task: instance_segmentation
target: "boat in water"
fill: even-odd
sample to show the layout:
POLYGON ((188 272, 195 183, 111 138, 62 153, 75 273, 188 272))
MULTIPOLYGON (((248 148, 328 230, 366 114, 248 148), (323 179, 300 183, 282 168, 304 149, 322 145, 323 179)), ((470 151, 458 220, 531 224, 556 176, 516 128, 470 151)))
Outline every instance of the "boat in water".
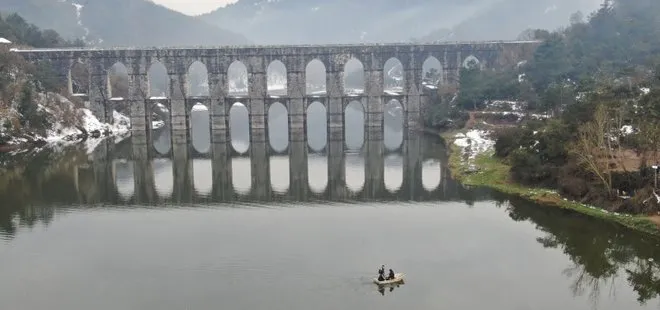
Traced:
POLYGON ((396 273, 394 279, 380 281, 376 278, 373 279, 373 282, 378 285, 380 286, 389 285, 403 284, 404 280, 404 274, 402 273, 396 273))

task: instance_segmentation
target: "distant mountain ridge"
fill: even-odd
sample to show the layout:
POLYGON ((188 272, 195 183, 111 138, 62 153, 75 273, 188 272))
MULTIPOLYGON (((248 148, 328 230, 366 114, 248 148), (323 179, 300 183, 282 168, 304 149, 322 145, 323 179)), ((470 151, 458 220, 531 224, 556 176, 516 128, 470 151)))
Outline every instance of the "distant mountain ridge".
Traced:
POLYGON ((242 34, 259 44, 305 44, 409 41, 418 34, 426 34, 435 29, 449 26, 471 15, 484 5, 499 0, 462 0, 458 5, 456 0, 374 0, 366 1, 344 0, 239 0, 238 2, 199 17, 205 21, 242 34))
POLYGON ((571 16, 579 11, 586 18, 591 13, 597 9, 603 0, 503 0, 483 10, 478 11, 474 15, 451 28, 438 29, 420 38, 421 41, 447 40, 507 40, 516 39, 521 32, 527 29, 541 29, 552 30, 569 25, 571 16), (512 17, 512 12, 525 12, 512 17))
POLYGON ((248 44, 249 42, 244 36, 225 30, 196 18, 169 9, 147 0, 2 0, 0 4, 0 13, 17 13, 24 17, 27 21, 35 24, 41 28, 55 30, 67 39, 82 38, 89 44, 99 46, 175 46, 248 44))
POLYGON ((569 23, 569 17, 573 12, 582 11, 586 14, 598 8, 602 0, 441 0, 374 0, 366 1, 344 0, 240 0, 235 3, 200 16, 202 20, 244 35, 258 44, 307 44, 340 43, 405 42, 416 40, 430 41, 435 40, 500 40, 515 39, 518 34, 528 28, 545 28, 554 29, 569 23))

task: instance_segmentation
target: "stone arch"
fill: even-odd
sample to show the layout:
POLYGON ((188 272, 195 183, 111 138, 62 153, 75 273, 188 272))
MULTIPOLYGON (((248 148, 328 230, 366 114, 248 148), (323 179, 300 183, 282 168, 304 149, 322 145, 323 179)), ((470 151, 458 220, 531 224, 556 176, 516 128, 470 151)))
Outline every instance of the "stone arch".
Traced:
POLYGON ((344 73, 343 81, 344 91, 345 94, 360 94, 364 93, 366 83, 365 82, 365 77, 364 66, 362 62, 356 58, 352 58, 344 64, 343 74, 344 73))
POLYGON ((392 99, 385 105, 383 118, 384 126, 384 136, 383 136, 385 148, 389 150, 395 150, 400 148, 403 143, 403 130, 405 115, 403 105, 396 99, 392 99))
POLYGON ((327 144, 327 109, 320 101, 315 101, 307 107, 307 122, 306 127, 308 139, 308 144, 311 149, 316 152, 320 152, 324 150, 327 144))
POLYGON ((327 72, 326 67, 324 63, 318 59, 313 59, 307 64, 306 69, 306 95, 324 95, 327 91, 326 85, 327 79, 327 72))
POLYGON ((78 61, 74 61, 70 68, 68 73, 69 79, 69 92, 73 95, 88 95, 90 87, 90 69, 89 64, 80 60, 76 60, 78 61))
POLYGON ((166 66, 158 60, 154 60, 147 72, 148 78, 148 98, 170 98, 170 81, 166 66))
POLYGON ((353 100, 344 108, 344 137, 346 145, 349 150, 360 150, 364 143, 365 114, 365 110, 361 102, 353 100))
POLYGON ((269 107, 268 112, 268 132, 270 145, 273 150, 278 153, 282 153, 286 151, 289 141, 289 121, 287 108, 282 103, 276 102, 269 107))
POLYGON ((209 80, 208 71, 206 65, 200 61, 194 61, 188 68, 186 79, 187 88, 187 92, 188 96, 193 97, 208 97, 210 93, 209 88, 209 80))
POLYGON ((121 62, 117 62, 111 66, 107 73, 108 83, 108 91, 110 98, 118 98, 127 99, 129 96, 129 85, 130 81, 127 67, 121 62))
POLYGON ((250 134, 249 113, 247 108, 242 102, 236 102, 231 107, 229 112, 230 124, 230 134, 232 146, 237 153, 244 154, 249 150, 250 134))
POLYGON ((230 96, 246 96, 249 90, 248 75, 248 71, 246 66, 242 61, 236 60, 229 66, 227 72, 228 92, 230 96))
POLYGON ((483 66, 481 62, 477 57, 473 55, 469 55, 464 59, 462 63, 462 67, 466 69, 471 69, 475 68, 482 69, 483 66))
POLYGON ((422 66, 422 82, 424 86, 431 87, 437 87, 443 83, 444 77, 444 73, 442 64, 437 58, 433 56, 429 56, 424 62, 422 66))
POLYGON ((190 117, 190 122, 191 140, 193 148, 200 154, 206 154, 210 152, 211 141, 210 130, 210 111, 203 103, 198 102, 191 108, 190 117))
POLYGON ((288 88, 287 69, 285 65, 279 60, 273 60, 269 65, 267 69, 267 90, 269 96, 286 96, 288 88))
POLYGON ((396 57, 392 57, 385 62, 383 69, 384 69, 383 84, 384 91, 387 92, 401 93, 403 90, 405 74, 402 62, 396 57))
POLYGON ((153 97, 157 99, 153 99, 148 102, 150 110, 146 110, 152 112, 147 115, 148 119, 148 126, 153 129, 159 130, 171 124, 171 102, 165 98, 153 97))
POLYGON ((158 155, 169 155, 172 149, 171 138, 171 131, 167 127, 163 125, 156 126, 156 122, 150 121, 152 123, 148 125, 152 127, 152 141, 154 149, 158 155))

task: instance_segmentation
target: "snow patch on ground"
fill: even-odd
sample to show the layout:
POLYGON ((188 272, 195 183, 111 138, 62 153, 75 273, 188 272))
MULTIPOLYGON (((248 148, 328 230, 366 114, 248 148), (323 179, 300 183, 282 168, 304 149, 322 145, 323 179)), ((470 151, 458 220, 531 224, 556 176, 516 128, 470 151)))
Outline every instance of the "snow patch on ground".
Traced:
POLYGON ((152 121, 152 129, 159 129, 164 127, 165 126, 165 122, 161 120, 155 120, 157 121, 152 121))
POLYGON ((489 132, 481 130, 471 130, 464 134, 460 133, 455 136, 454 144, 461 149, 462 160, 467 161, 469 169, 477 171, 474 161, 478 155, 489 151, 494 148, 495 142, 489 136, 489 132))
MULTIPOLYGON (((191 111, 195 112, 208 111, 208 108, 205 106, 201 104, 195 104, 191 110, 191 111)), ((273 97, 275 97, 274 95, 273 97)))
MULTIPOLYGON (((82 122, 81 126, 88 134, 92 134, 85 142, 88 150, 92 151, 101 141, 105 139, 105 134, 111 135, 124 138, 130 133, 130 123, 129 118, 116 111, 112 112, 115 120, 113 124, 104 123, 98 120, 89 109, 83 108, 79 110, 82 114, 82 122), (94 137, 95 132, 99 135, 94 137)), ((67 145, 78 142, 83 132, 77 128, 73 127, 66 127, 59 123, 55 123, 52 129, 47 130, 47 136, 42 138, 49 144, 67 145)))
POLYGON ((630 125, 624 125, 620 130, 620 131, 623 136, 627 136, 632 134, 635 133, 635 129, 630 125))

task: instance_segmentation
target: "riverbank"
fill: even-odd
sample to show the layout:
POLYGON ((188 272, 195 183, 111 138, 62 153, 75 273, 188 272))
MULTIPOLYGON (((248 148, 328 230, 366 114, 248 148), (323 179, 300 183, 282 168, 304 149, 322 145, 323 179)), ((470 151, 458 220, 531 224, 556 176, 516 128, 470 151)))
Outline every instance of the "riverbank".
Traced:
POLYGON ((471 130, 469 131, 458 131, 439 133, 445 143, 449 152, 449 166, 453 177, 458 181, 467 186, 478 186, 490 188, 508 194, 514 195, 545 206, 561 208, 613 222, 635 230, 654 235, 660 236, 660 227, 657 220, 649 216, 643 215, 630 215, 611 212, 597 207, 584 204, 563 198, 560 194, 553 190, 523 186, 511 181, 509 177, 510 167, 504 162, 494 157, 493 142, 483 136, 484 131, 471 130))

